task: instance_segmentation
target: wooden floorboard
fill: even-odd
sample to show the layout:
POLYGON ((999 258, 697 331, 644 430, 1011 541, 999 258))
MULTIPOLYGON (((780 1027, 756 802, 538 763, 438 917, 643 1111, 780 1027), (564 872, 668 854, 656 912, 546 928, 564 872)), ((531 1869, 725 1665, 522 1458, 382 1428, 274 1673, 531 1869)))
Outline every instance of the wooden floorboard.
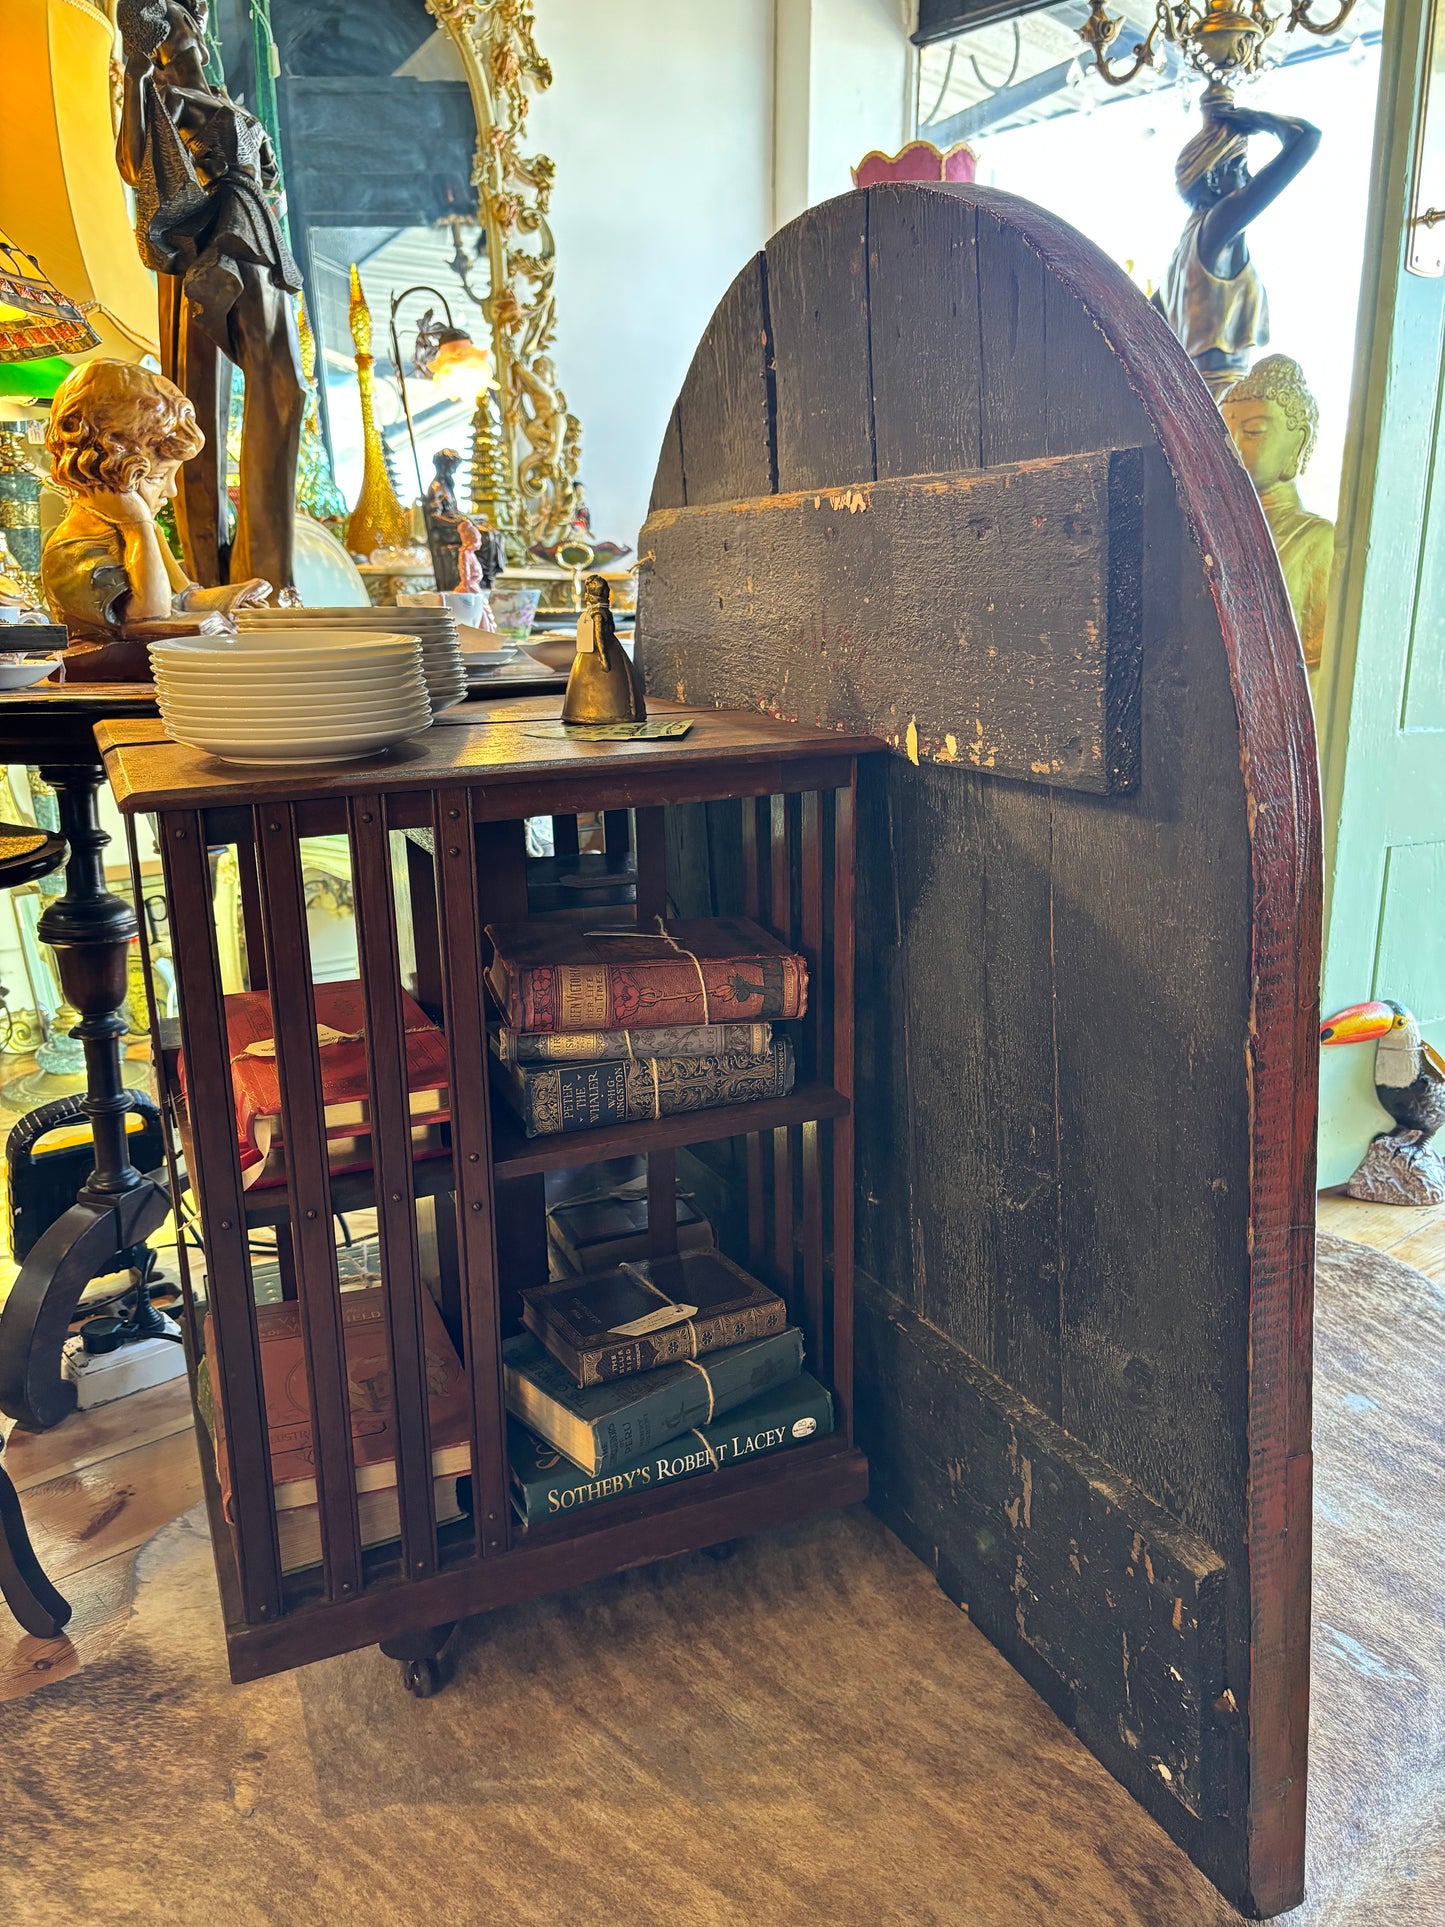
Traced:
POLYGON ((1318 1229, 1384 1251, 1436 1278, 1441 1272, 1430 1268, 1445 1259, 1445 1205, 1410 1207, 1370 1203, 1348 1197, 1342 1192, 1322 1193, 1318 1201, 1318 1229), (1408 1243, 1418 1255, 1412 1256, 1400 1247, 1408 1243))
POLYGON ((3 1462, 18 1491, 23 1493, 50 1480, 81 1472, 117 1456, 192 1428, 192 1412, 187 1378, 182 1376, 165 1384, 72 1417, 49 1431, 37 1434, 16 1429, 10 1436, 3 1462))

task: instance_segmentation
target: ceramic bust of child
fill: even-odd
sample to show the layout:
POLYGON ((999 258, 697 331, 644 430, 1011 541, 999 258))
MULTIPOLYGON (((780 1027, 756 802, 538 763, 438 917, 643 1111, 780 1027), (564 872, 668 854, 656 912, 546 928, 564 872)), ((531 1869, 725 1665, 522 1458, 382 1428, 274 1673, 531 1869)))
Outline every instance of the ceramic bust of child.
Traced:
POLYGON ((150 681, 146 642, 157 637, 215 627, 236 607, 265 601, 271 586, 259 578, 205 590, 188 580, 155 523, 156 512, 174 495, 180 466, 205 446, 192 405, 175 385, 160 375, 128 363, 98 359, 74 368, 54 396, 45 442, 52 458, 52 484, 69 498, 69 507, 42 554, 41 583, 52 614, 67 627, 72 646, 65 661, 70 680, 150 681))
POLYGON ((1296 479, 1308 463, 1318 429, 1318 408, 1296 361, 1274 354, 1259 361, 1247 376, 1230 387, 1221 404, 1223 417, 1258 494, 1273 536, 1309 669, 1319 666, 1333 559, 1334 529, 1331 522, 1302 508, 1296 479))

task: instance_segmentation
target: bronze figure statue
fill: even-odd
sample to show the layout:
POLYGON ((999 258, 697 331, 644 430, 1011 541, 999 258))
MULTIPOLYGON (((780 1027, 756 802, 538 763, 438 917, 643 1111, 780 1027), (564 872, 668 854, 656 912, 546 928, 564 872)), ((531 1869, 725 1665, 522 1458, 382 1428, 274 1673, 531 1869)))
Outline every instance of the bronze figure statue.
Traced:
POLYGON ((272 585, 260 578, 205 589, 186 578, 154 520, 162 504, 173 496, 181 465, 202 452, 203 438, 189 400, 166 378, 129 363, 97 359, 74 368, 54 396, 45 441, 52 458, 52 485, 68 497, 68 509, 42 554, 41 581, 52 615, 65 625, 72 643, 65 659, 70 681, 150 681, 147 640, 225 626, 222 619, 238 606, 265 601, 272 585))
POLYGON ((142 260, 158 274, 162 368, 192 402, 207 445, 206 457, 185 464, 177 504, 177 524, 190 569, 204 582, 263 576, 283 591, 294 587, 294 509, 298 452, 307 398, 293 305, 302 280, 271 203, 277 167, 261 123, 205 76, 207 0, 121 0, 116 14, 125 56, 117 160, 122 177, 135 189, 137 236, 142 260), (238 523, 228 557, 225 542, 225 446, 230 384, 228 362, 240 368, 245 382, 238 523))
POLYGON ((1183 148, 1176 163, 1176 186, 1191 212, 1155 301, 1217 399, 1248 370, 1251 350, 1269 343, 1267 294, 1247 249, 1246 228, 1300 172, 1318 149, 1320 131, 1307 121, 1236 107, 1226 88, 1215 85, 1206 90, 1202 105, 1205 126, 1183 148), (1249 173, 1246 143, 1255 134, 1273 134, 1281 150, 1256 174, 1249 173))
POLYGON ((1315 669, 1320 663, 1334 552, 1334 524, 1302 507, 1296 480, 1307 464, 1317 435, 1319 410, 1298 363, 1283 355, 1270 355, 1259 361, 1244 379, 1233 384, 1220 403, 1224 419, 1257 492, 1272 533, 1296 621, 1307 667, 1315 669))
MULTIPOLYGON (((444 448, 434 453, 434 476, 423 497, 423 512, 437 589, 447 592, 467 587, 460 579, 461 516, 454 480, 462 458, 457 450, 444 448)), ((484 518, 474 515, 469 519, 481 539, 475 547, 475 560, 480 572, 480 588, 489 589, 504 563, 502 538, 486 524, 484 518)))
POLYGON ((582 587, 582 605, 577 624, 577 651, 571 668, 562 711, 562 722, 570 724, 596 724, 646 721, 647 712, 641 672, 622 648, 611 611, 609 585, 601 576, 587 576, 582 587))

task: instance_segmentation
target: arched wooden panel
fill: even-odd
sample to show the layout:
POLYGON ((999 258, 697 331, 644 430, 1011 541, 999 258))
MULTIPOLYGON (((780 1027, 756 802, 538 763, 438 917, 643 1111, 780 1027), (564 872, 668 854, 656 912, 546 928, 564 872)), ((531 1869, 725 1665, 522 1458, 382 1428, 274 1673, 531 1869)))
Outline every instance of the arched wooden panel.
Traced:
MULTIPOLYGON (((642 540, 641 657, 661 694, 787 710, 791 689, 824 721, 849 722, 932 650, 945 659, 949 698, 982 717, 1003 682, 1030 695, 974 764, 899 722, 860 789, 857 1140, 859 1423, 880 1510, 979 1624, 1239 1906, 1267 1914, 1295 1905, 1301 1888, 1308 1672, 1309 1382, 1319 878, 1314 748, 1302 662, 1268 531, 1205 387, 1128 279, 1063 223, 1015 198, 982 188, 886 185, 813 208, 772 240, 725 296, 682 388, 642 540), (1071 541, 1096 550, 1110 593, 1088 621, 1058 601, 1052 650, 1040 654, 1032 596, 1071 541), (1019 476, 1040 492, 1032 543, 1015 541, 981 603, 986 557, 1019 476), (1038 758, 1038 740, 1073 743, 1083 688, 1094 690, 1100 743, 1122 730, 1130 755, 1038 758), (1136 464, 1137 488, 1080 521, 1083 479, 1096 459, 1136 464), (975 507, 919 545, 930 502, 949 493, 975 507), (876 516, 889 503, 899 575, 876 516), (759 413, 755 329, 767 344, 759 413), (803 619, 800 582, 823 614, 803 619)), ((677 892, 726 897, 726 831, 681 836, 677 892)))

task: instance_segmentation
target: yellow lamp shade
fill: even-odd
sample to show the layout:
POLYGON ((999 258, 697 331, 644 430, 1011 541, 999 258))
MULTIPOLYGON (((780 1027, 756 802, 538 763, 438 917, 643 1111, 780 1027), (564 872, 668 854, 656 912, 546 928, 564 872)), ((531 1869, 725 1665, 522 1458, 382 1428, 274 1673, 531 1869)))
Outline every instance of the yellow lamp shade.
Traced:
POLYGON ((445 395, 458 401, 474 402, 486 388, 498 386, 491 376, 491 354, 460 330, 446 330, 429 363, 428 372, 433 383, 445 395))
POLYGON ((126 193, 116 167, 109 70, 114 30, 102 10, 75 0, 3 0, 5 108, 0 117, 0 229, 25 253, 36 256, 61 294, 82 308, 101 342, 96 354, 132 361, 159 349, 155 283, 139 260, 126 193))

